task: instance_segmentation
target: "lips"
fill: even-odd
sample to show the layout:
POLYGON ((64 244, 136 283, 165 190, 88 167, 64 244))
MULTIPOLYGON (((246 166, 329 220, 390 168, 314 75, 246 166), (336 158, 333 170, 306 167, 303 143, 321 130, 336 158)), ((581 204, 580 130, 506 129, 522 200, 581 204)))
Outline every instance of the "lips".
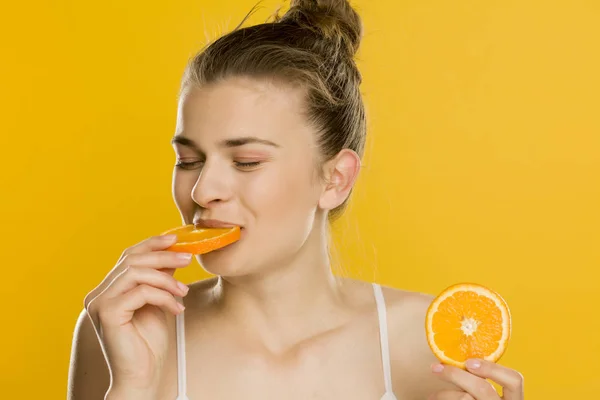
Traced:
POLYGON ((238 226, 242 227, 238 224, 233 223, 214 219, 197 219, 193 221, 194 225, 200 228, 231 228, 237 226, 238 226))

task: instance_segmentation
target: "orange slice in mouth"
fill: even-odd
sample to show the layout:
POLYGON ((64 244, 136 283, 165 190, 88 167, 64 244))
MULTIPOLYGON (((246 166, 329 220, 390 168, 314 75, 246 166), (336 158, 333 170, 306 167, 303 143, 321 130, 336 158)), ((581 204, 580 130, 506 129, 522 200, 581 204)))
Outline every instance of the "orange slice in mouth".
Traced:
POLYGON ((506 350, 511 333, 511 316, 507 303, 499 294, 484 286, 468 283, 462 283, 450 287, 441 292, 432 302, 427 312, 426 319, 426 331, 428 343, 432 351, 441 362, 465 369, 465 361, 470 358, 478 358, 493 362, 497 362, 506 350))
POLYGON ((164 231, 161 235, 169 235, 173 234, 177 235, 176 243, 165 250, 171 251, 198 254, 204 254, 216 250, 233 243, 239 240, 241 235, 241 230, 239 226, 228 228, 197 228, 194 224, 190 224, 164 231))

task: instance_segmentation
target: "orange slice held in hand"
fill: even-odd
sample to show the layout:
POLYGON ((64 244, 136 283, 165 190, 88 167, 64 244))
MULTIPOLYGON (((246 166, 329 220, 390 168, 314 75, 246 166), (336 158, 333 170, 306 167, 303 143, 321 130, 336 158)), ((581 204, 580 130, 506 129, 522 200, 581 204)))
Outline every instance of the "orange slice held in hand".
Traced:
POLYGON ((472 358, 478 358, 493 362, 498 361, 505 351, 507 347, 511 332, 511 316, 507 303, 499 294, 483 286, 470 283, 462 283, 450 287, 441 292, 432 302, 426 314, 426 331, 428 343, 433 352, 441 362, 465 369, 465 360, 472 358))
POLYGON ((240 226, 228 228, 201 228, 191 224, 179 227, 171 229, 162 233, 161 235, 169 235, 173 234, 177 235, 176 243, 165 250, 171 251, 198 254, 204 254, 223 247, 233 243, 240 239, 240 226))

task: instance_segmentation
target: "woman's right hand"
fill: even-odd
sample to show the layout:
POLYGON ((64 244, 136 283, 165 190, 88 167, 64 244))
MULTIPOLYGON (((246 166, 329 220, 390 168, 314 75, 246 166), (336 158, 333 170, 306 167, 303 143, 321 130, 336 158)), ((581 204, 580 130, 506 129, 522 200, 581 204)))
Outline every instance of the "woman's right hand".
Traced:
POLYGON ((164 250, 175 242, 175 236, 156 236, 145 240, 125 250, 116 265, 99 285, 87 295, 84 301, 85 307, 93 323, 104 352, 111 375, 111 391, 154 392, 162 374, 168 347, 168 313, 177 315, 184 309, 174 296, 186 296, 188 287, 173 277, 176 268, 184 267, 190 264, 192 256, 164 250))

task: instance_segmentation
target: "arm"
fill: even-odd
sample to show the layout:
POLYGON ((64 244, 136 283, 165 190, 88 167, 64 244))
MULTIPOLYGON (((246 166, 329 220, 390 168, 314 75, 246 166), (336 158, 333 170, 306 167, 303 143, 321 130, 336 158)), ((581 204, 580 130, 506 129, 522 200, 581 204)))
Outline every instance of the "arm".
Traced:
POLYGON ((110 385, 110 374, 95 330, 85 309, 80 314, 76 323, 73 338, 68 379, 68 389, 67 400, 104 400, 110 385))
POLYGON ((431 395, 442 390, 461 390, 455 385, 440 379, 431 369, 432 364, 439 362, 429 347, 426 337, 425 328, 425 318, 427 309, 434 297, 426 294, 399 291, 391 289, 384 289, 384 293, 388 310, 388 314, 390 350, 393 386, 403 393, 407 400, 425 400, 431 395))

